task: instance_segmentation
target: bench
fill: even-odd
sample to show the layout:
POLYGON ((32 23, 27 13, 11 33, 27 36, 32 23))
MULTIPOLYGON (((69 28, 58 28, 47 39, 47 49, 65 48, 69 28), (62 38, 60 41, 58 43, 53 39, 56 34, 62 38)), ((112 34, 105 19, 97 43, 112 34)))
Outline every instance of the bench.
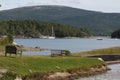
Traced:
POLYGON ((20 48, 15 45, 9 45, 5 46, 5 56, 7 56, 7 54, 10 54, 11 57, 11 54, 19 55, 18 54, 21 56, 22 56, 22 50, 20 50, 20 48))
POLYGON ((57 56, 67 56, 65 54, 65 50, 51 50, 51 55, 52 57, 57 56))

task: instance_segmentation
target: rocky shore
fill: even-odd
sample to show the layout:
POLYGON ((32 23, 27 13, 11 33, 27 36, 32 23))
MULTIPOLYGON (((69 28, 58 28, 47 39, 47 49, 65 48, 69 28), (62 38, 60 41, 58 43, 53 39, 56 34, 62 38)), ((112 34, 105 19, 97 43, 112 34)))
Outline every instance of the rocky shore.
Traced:
POLYGON ((92 75, 99 74, 103 73, 107 71, 107 68, 104 66, 100 67, 102 68, 90 68, 90 70, 86 71, 82 70, 84 71, 79 71, 79 70, 75 72, 69 73, 71 72, 64 72, 62 73, 63 72, 58 72, 48 76, 48 80, 69 80, 74 79, 79 77, 83 77, 92 75))
MULTIPOLYGON (((34 77, 36 76, 30 76, 29 79, 32 80, 39 80, 37 79, 41 80, 72 80, 82 77, 87 77, 88 76, 101 74, 107 72, 108 70, 112 70, 106 66, 112 64, 119 64, 120 62, 120 61, 107 61, 106 64, 108 65, 104 65, 100 67, 91 67, 90 69, 86 70, 82 70, 78 69, 74 70, 69 70, 65 72, 58 72, 52 73, 48 73, 42 76, 41 77, 41 79, 39 79, 40 77, 38 76, 34 77)), ((25 80, 27 79, 22 79, 25 80)))
POLYGON ((37 47, 29 47, 21 45, 16 45, 19 49, 26 52, 26 51, 30 51, 28 52, 33 51, 40 51, 47 50, 47 49, 39 47, 35 46, 37 47))
MULTIPOLYGON (((102 66, 100 67, 95 67, 97 68, 93 67, 95 68, 90 68, 89 70, 85 70, 81 71, 78 70, 74 72, 75 71, 71 72, 59 72, 53 73, 48 75, 46 80, 68 80, 80 77, 84 77, 92 75, 100 74, 105 72, 109 70, 112 70, 106 66, 102 66)), ((107 65, 116 64, 120 64, 120 60, 116 61, 107 61, 106 63, 107 65)))
POLYGON ((82 70, 78 69, 74 70, 70 70, 63 72, 62 72, 48 73, 44 75, 40 76, 42 75, 33 76, 34 74, 31 76, 27 77, 27 79, 24 78, 23 80, 28 80, 26 79, 35 80, 71 80, 81 77, 85 77, 93 75, 95 75, 99 74, 104 73, 108 70, 107 66, 102 66, 100 67, 91 67, 90 69, 86 70, 82 70))
MULTIPOLYGON (((78 69, 80 68, 76 69, 73 69, 65 71, 57 72, 49 72, 44 74, 36 73, 30 73, 32 74, 26 77, 25 76, 23 77, 19 77, 20 78, 18 79, 17 79, 18 77, 15 77, 17 78, 14 80, 69 80, 73 80, 77 78, 90 76, 93 75, 101 74, 107 72, 109 70, 111 70, 106 66, 112 64, 117 64, 118 63, 119 65, 120 61, 107 61, 106 63, 107 65, 104 65, 96 67, 92 67, 88 69, 78 69)), ((4 74, 8 71, 5 69, 0 69, 0 77, 4 76, 4 74)))
MULTIPOLYGON (((106 65, 104 65, 100 67, 91 67, 90 69, 84 70, 80 69, 82 70, 78 69, 74 70, 70 70, 62 72, 53 72, 55 73, 49 72, 45 74, 34 73, 27 77, 22 77, 20 78, 19 76, 19 79, 18 78, 17 76, 15 80, 27 80, 29 79, 30 80, 71 80, 81 77, 85 77, 93 75, 95 75, 107 72, 109 69, 106 65)), ((6 69, 0 69, 0 77, 1 77, 8 71, 6 69)), ((109 64, 113 64, 120 63, 120 61, 110 61, 105 63, 109 64)))

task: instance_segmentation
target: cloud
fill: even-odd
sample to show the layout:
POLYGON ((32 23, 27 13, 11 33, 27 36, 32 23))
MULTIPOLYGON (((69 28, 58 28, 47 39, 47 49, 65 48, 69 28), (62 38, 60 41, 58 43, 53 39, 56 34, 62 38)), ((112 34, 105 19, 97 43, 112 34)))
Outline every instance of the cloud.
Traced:
POLYGON ((26 4, 30 6, 31 5, 66 5, 69 6, 67 5, 71 6, 69 5, 73 6, 77 4, 80 4, 80 0, 28 0, 30 1, 26 4))
POLYGON ((120 10, 120 6, 119 2, 120 4, 120 0, 81 0, 81 3, 84 5, 81 5, 81 8, 86 9, 98 11, 109 12, 120 12, 119 8, 120 10))

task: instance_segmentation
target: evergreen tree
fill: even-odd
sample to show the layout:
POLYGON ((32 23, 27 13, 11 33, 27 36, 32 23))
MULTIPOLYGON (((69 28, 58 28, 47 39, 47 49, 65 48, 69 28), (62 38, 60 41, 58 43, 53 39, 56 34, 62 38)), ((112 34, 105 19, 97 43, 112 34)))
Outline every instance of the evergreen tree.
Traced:
POLYGON ((17 37, 18 36, 30 37, 35 38, 39 37, 41 35, 50 36, 51 34, 51 28, 53 25, 54 29, 55 35, 57 37, 80 37, 91 36, 90 31, 86 29, 75 27, 68 25, 63 25, 55 23, 46 22, 33 20, 7 20, 5 21, 0 21, 0 35, 7 35, 12 34, 12 35, 17 37))
POLYGON ((111 34, 111 38, 120 38, 120 29, 115 31, 111 34))

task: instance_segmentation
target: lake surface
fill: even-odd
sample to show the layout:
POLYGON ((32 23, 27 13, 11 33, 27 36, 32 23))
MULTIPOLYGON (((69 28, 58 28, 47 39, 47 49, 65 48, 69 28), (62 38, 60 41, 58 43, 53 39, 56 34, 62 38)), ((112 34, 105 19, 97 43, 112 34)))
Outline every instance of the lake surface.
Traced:
POLYGON ((94 76, 84 78, 76 79, 79 80, 120 80, 120 64, 113 64, 115 65, 111 65, 107 66, 111 68, 111 69, 113 69, 105 73, 100 75, 94 76))
MULTIPOLYGON (((115 39, 107 38, 103 37, 102 39, 104 40, 97 40, 97 38, 81 38, 65 39, 53 39, 55 40, 49 39, 14 39, 15 42, 21 45, 22 45, 30 47, 38 47, 50 49, 55 49, 66 50, 70 50, 72 52, 80 52, 87 51, 95 49, 107 48, 111 47, 120 46, 120 39, 115 39)), ((25 52, 22 54, 29 55, 48 55, 50 54, 50 50, 46 51, 34 52, 25 52)))

